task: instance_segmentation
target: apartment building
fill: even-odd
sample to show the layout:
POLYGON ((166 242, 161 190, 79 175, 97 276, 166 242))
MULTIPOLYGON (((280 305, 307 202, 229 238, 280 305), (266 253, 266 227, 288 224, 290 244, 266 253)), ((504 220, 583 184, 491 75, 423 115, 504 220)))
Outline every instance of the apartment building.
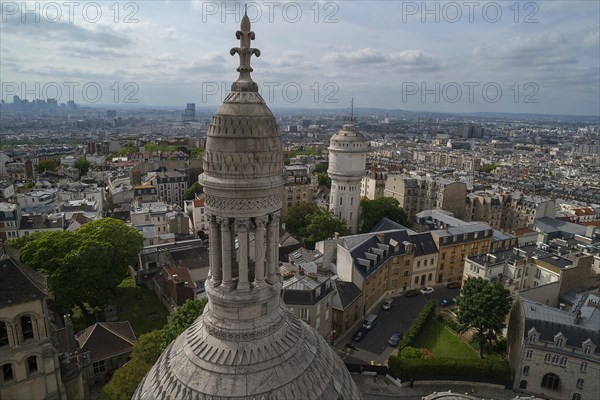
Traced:
POLYGON ((404 175, 389 175, 384 190, 384 196, 396 198, 399 202, 399 206, 403 208, 411 220, 414 219, 416 214, 424 210, 433 209, 437 208, 452 212, 458 218, 462 218, 465 212, 465 200, 467 192, 467 185, 463 182, 451 181, 443 178, 420 174, 404 175))
POLYGON ((475 255, 488 253, 491 245, 493 234, 492 228, 486 224, 477 223, 462 226, 450 227, 445 230, 437 230, 431 232, 434 241, 439 250, 437 276, 437 282, 448 282, 462 280, 465 261, 468 257, 475 255))
POLYGON ((160 170, 160 171, 148 173, 146 180, 150 185, 155 187, 157 191, 160 200, 169 204, 175 204, 183 208, 183 198, 184 193, 188 188, 187 176, 184 172, 177 170, 170 171, 160 170))
POLYGON ((360 191, 361 198, 366 198, 370 200, 375 200, 385 196, 384 195, 385 187, 388 176, 388 172, 385 168, 377 167, 372 167, 367 173, 361 180, 361 193, 360 191))
POLYGON ((289 207, 304 202, 312 202, 316 187, 309 174, 306 165, 290 165, 285 167, 285 171, 287 180, 283 188, 283 201, 282 214, 285 215, 289 207))
POLYGON ((332 339, 332 308, 334 292, 334 286, 330 275, 325 272, 319 271, 315 263, 302 263, 295 268, 291 265, 287 265, 281 268, 283 277, 282 298, 289 310, 316 330, 323 337, 328 341, 332 339))

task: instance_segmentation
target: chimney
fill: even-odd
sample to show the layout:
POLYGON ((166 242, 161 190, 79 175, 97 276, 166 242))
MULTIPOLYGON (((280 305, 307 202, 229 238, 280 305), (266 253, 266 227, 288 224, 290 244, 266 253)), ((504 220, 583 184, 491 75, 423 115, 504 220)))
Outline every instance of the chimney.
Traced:
POLYGON ((576 314, 575 315, 574 322, 577 324, 579 321, 581 317, 581 310, 577 310, 576 314))

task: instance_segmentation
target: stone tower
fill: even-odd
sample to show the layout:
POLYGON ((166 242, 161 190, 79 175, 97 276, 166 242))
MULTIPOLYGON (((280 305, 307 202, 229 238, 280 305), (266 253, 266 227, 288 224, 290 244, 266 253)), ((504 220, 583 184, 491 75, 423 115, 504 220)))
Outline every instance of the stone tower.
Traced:
POLYGON ((361 180, 366 172, 366 158, 368 151, 369 143, 353 124, 347 124, 330 139, 328 173, 331 179, 331 187, 329 209, 337 216, 346 221, 352 234, 358 233, 360 203, 360 188, 361 180))
POLYGON ((258 92, 258 86, 251 78, 250 56, 260 56, 259 50, 250 47, 255 35, 251 30, 249 18, 245 15, 236 34, 241 46, 230 51, 240 56, 239 79, 232 84, 231 91, 213 118, 208 133, 203 173, 199 178, 207 196, 205 206, 210 218, 210 273, 205 285, 209 301, 203 314, 166 349, 138 387, 133 399, 256 399, 360 399, 360 395, 343 362, 317 332, 286 310, 280 296, 282 281, 279 271, 278 250, 280 212, 282 205, 283 168, 282 149, 275 119, 258 92))

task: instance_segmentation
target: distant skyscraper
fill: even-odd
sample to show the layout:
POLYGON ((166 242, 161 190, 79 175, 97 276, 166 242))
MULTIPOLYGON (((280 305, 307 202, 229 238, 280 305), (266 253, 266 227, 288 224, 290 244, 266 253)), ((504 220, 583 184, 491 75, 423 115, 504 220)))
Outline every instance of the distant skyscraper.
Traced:
POLYGON ((190 121, 195 120, 195 103, 187 103, 186 108, 184 111, 182 115, 182 121, 190 121))
POLYGON ((250 57, 261 53, 250 46, 255 34, 250 29, 249 17, 244 16, 237 35, 241 46, 230 51, 240 56, 239 77, 213 119, 208 131, 203 173, 199 178, 206 194, 205 209, 210 217, 210 273, 205 285, 209 301, 204 313, 166 349, 138 387, 133 399, 303 399, 361 399, 360 395, 344 363, 317 332, 287 310, 281 301, 282 278, 279 272, 278 252, 280 211, 282 206, 283 170, 282 148, 275 119, 258 92, 258 86, 251 78, 250 57))
POLYGON ((331 178, 331 187, 329 208, 333 213, 347 222, 348 227, 353 234, 358 232, 360 201, 361 180, 366 173, 366 159, 368 151, 369 143, 353 124, 345 124, 342 129, 331 138, 329 150, 329 164, 328 173, 331 178))

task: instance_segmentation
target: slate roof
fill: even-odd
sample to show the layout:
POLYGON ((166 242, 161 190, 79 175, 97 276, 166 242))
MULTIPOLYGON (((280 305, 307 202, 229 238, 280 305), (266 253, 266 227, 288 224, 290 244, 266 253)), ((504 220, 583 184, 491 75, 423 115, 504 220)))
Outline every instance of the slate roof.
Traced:
POLYGON ((4 254, 0 258, 0 308, 42 299, 47 296, 47 280, 45 275, 37 272, 8 255, 4 254))
POLYGON ((578 234, 579 235, 585 235, 587 228, 584 226, 569 222, 560 220, 554 218, 548 217, 536 218, 533 224, 539 231, 547 233, 554 232, 558 231, 568 233, 572 235, 578 234))
MULTIPOLYGON (((348 247, 354 262, 354 266, 359 273, 365 278, 374 272, 389 258, 406 254, 403 243, 410 242, 410 236, 406 230, 402 229, 368 234, 364 235, 355 235, 352 239, 353 248, 348 247), (358 242, 359 237, 364 240, 358 242)), ((350 237, 344 238, 346 243, 348 244, 350 237)))
POLYGON ((593 343, 597 345, 595 353, 600 354, 600 308, 588 304, 589 300, 596 301, 600 300, 598 295, 588 293, 581 298, 577 306, 570 311, 566 311, 551 307, 526 299, 522 299, 522 306, 524 311, 525 321, 525 337, 528 331, 534 328, 540 333, 539 339, 543 341, 554 342, 554 336, 560 332, 564 335, 567 340, 567 346, 571 347, 580 348, 587 339, 591 339, 593 343), (577 310, 581 310, 581 318, 575 323, 575 314, 577 310))
POLYGON ((354 301, 361 295, 361 291, 354 283, 350 282, 343 282, 339 281, 335 283, 337 290, 332 301, 332 307, 337 309, 344 310, 354 301))
POLYGON ((128 320, 118 322, 100 322, 93 325, 76 334, 76 338, 78 341, 82 352, 90 352, 92 362, 103 360, 131 351, 136 340, 135 335, 128 320))
POLYGON ((400 224, 385 217, 384 217, 372 228, 371 232, 376 232, 401 229, 408 230, 408 228, 400 224))
POLYGON ((432 237, 431 232, 427 232, 414 235, 410 235, 410 240, 413 244, 413 254, 416 256, 420 256, 438 253, 438 249, 436 244, 432 237))

